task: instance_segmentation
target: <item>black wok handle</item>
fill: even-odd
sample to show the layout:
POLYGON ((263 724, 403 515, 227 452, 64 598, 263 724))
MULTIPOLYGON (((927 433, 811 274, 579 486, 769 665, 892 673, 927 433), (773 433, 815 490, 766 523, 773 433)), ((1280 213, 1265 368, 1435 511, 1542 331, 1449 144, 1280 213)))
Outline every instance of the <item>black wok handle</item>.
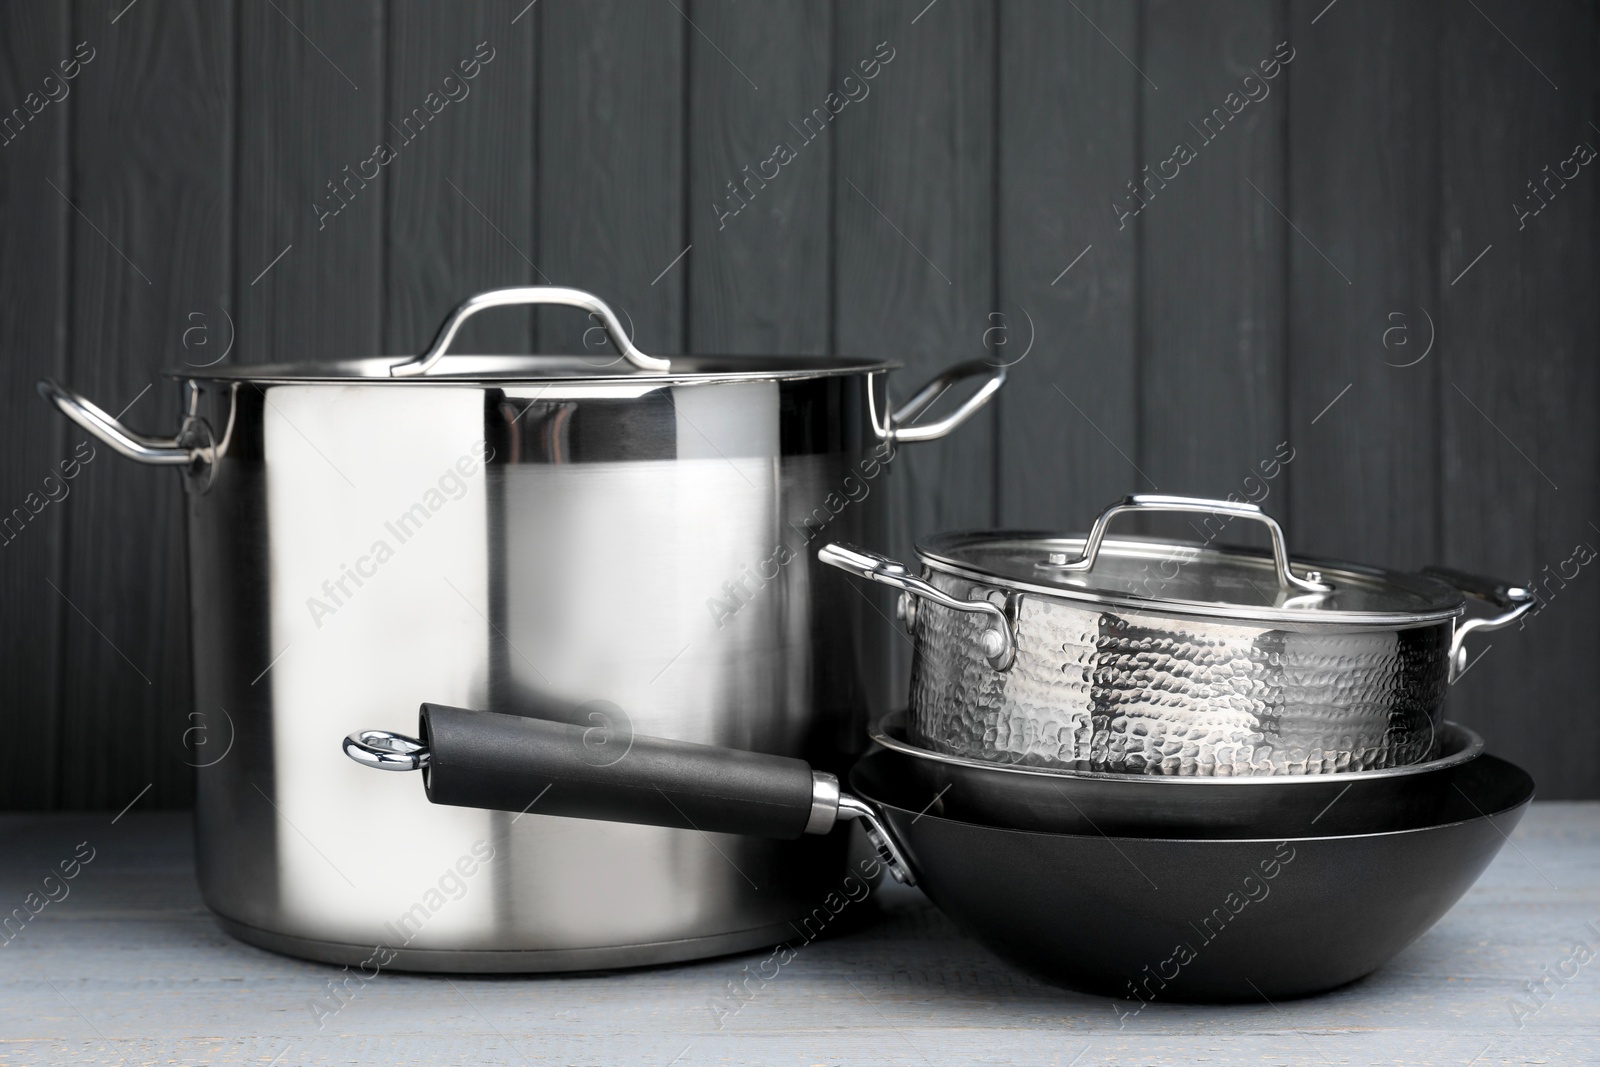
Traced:
POLYGON ((429 801, 439 804, 541 814, 777 838, 828 832, 837 817, 839 789, 835 776, 816 772, 800 759, 635 735, 619 756, 614 742, 599 747, 586 742, 591 728, 515 715, 426 704, 421 707, 422 744, 427 748, 425 784, 429 801))

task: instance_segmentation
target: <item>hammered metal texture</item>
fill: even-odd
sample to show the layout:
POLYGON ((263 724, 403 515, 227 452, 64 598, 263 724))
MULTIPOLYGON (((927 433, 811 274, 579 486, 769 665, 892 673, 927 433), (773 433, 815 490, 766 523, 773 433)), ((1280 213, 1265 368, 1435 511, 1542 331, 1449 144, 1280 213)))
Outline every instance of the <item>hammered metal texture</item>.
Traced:
MULTIPOLYGON (((918 602, 908 740, 931 750, 996 762, 1168 775, 1314 774, 1386 768, 1432 758, 1445 692, 1450 623, 1395 628, 1308 627, 1296 630, 1162 614, 1111 610, 1025 594, 1018 610, 1016 662, 1008 672, 994 671, 979 650, 979 636, 991 617, 918 602)), ((929 580, 956 597, 1005 603, 1001 589, 937 573, 929 580)))

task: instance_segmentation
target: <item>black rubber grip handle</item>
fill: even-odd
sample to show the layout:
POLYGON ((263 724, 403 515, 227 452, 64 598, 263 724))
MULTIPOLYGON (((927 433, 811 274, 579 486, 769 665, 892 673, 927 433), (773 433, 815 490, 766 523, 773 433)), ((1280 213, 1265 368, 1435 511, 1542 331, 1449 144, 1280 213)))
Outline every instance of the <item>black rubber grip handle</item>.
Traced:
POLYGON ((428 800, 439 804, 777 838, 801 837, 812 814, 812 768, 800 759, 635 735, 618 756, 615 739, 600 747, 585 743, 589 728, 562 722, 430 704, 421 705, 421 736, 430 753, 424 776, 428 800))

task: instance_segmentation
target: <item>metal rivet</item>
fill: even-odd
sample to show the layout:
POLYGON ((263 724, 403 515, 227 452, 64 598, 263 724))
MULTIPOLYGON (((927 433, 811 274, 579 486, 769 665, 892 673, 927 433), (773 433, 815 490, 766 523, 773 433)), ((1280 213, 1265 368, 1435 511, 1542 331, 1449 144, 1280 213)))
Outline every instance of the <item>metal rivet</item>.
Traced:
POLYGON ((1051 565, 1063 565, 1068 562, 1066 553, 1062 552, 1050 552, 1047 557, 1047 562, 1051 565))
POLYGON ((1005 645, 1004 637, 995 629, 986 629, 981 634, 979 638, 980 649, 986 657, 993 658, 998 656, 1003 652, 1005 645))

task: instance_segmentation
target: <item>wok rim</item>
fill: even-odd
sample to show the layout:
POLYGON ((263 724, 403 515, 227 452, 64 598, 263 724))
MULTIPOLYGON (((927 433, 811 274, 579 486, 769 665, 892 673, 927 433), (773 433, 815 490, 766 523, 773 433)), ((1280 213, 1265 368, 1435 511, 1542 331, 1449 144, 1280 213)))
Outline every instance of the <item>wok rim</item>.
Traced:
MULTIPOLYGON (((1086 841, 1105 840, 1117 845, 1124 843, 1152 843, 1193 845, 1214 847, 1262 843, 1313 843, 1352 840, 1369 840, 1432 832, 1483 821, 1491 821, 1527 807, 1536 796, 1536 784, 1531 775, 1518 765, 1504 758, 1485 753, 1479 759, 1492 760, 1525 779, 1526 786, 1518 799, 1494 811, 1484 812, 1469 795, 1466 800, 1480 813, 1472 817, 1395 830, 1374 831, 1369 833, 1290 837, 1275 836, 1259 837, 1191 838, 1158 836, 1138 837, 1103 834, 1078 834, 995 826, 975 821, 953 819, 927 812, 915 813, 880 798, 858 784, 859 768, 876 753, 864 757, 850 770, 850 786, 852 792, 879 810, 892 811, 915 821, 925 819, 957 827, 989 832, 1049 838, 1068 838, 1086 841)), ((898 829, 890 825, 890 832, 898 834, 898 829)))

